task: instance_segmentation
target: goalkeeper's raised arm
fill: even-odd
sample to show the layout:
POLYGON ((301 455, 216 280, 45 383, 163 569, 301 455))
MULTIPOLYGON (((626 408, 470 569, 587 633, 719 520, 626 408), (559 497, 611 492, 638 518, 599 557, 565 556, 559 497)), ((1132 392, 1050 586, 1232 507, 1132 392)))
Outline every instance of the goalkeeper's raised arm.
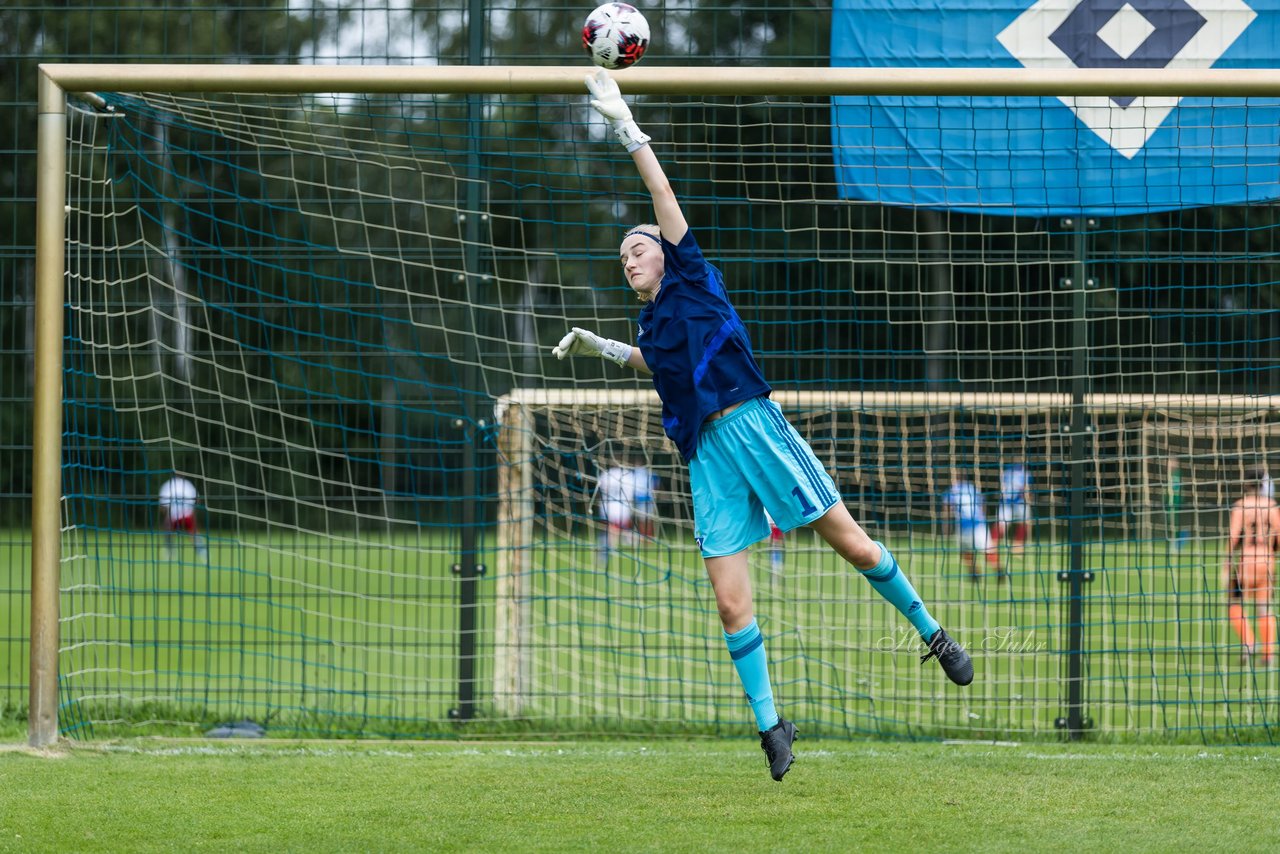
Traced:
POLYGON ((602 67, 595 76, 586 78, 586 85, 592 96, 591 106, 612 125, 615 135, 631 155, 646 186, 652 196, 658 228, 665 239, 674 245, 679 245, 688 227, 675 195, 658 160, 648 144, 651 137, 640 130, 622 96, 617 82, 602 67))

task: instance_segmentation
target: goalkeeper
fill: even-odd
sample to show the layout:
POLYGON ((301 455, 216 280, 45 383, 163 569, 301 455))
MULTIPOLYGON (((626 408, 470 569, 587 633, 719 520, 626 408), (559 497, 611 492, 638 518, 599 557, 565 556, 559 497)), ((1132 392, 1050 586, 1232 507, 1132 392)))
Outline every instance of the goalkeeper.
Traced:
POLYGON ((662 401, 663 427, 689 465, 697 542, 712 583, 728 649, 752 707, 773 778, 780 781, 791 765, 795 726, 779 716, 772 696, 762 635, 754 617, 746 548, 771 535, 764 508, 784 531, 808 524, 914 625, 929 646, 921 661, 936 656, 950 680, 964 686, 973 680, 970 655, 940 628, 886 547, 870 539, 842 503, 832 481, 807 445, 768 396, 772 392, 755 360, 746 329, 729 302, 720 271, 706 262, 661 166, 612 78, 602 69, 587 81, 592 107, 611 122, 617 138, 628 149, 653 200, 657 225, 638 225, 624 235, 619 252, 625 279, 642 302, 637 346, 607 339, 574 327, 552 351, 557 358, 591 354, 649 374, 662 401))

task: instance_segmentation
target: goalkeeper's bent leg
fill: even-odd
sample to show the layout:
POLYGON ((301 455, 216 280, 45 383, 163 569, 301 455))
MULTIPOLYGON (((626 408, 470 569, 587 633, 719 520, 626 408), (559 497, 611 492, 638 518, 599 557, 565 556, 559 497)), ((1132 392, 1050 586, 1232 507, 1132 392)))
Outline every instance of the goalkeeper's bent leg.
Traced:
POLYGON ((938 621, 932 617, 922 600, 888 548, 883 543, 875 542, 881 551, 880 560, 873 568, 859 571, 876 591, 908 619, 926 641, 930 640, 939 627, 938 621))
POLYGON ((938 623, 929 613, 922 600, 889 551, 883 544, 871 540, 853 518, 842 503, 837 502, 829 511, 810 525, 813 529, 862 574, 876 591, 908 619, 926 641, 930 640, 939 627, 938 623))

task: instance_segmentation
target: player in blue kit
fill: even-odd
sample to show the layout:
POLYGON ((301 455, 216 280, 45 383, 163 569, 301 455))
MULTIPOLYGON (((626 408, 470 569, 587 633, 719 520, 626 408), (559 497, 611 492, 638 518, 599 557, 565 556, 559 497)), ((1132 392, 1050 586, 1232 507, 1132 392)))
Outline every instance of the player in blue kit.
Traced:
POLYGON ((770 536, 765 508, 784 532, 808 524, 914 625, 929 646, 923 661, 936 656, 950 680, 964 686, 973 680, 971 656, 939 626, 887 548, 871 539, 849 514, 828 474, 770 397, 771 390, 755 360, 747 332, 728 299, 720 271, 705 260, 663 170, 612 78, 602 69, 587 81, 592 106, 612 124, 615 134, 631 154, 653 202, 657 225, 639 225, 624 234, 619 255, 627 282, 643 303, 636 346, 608 339, 576 326, 552 349, 557 358, 593 354, 650 374, 662 403, 662 426, 689 465, 694 507, 695 536, 712 583, 728 649, 752 708, 773 779, 781 780, 793 761, 794 725, 778 715, 771 690, 763 638, 754 616, 746 548, 770 536))
POLYGON ((1000 570, 996 542, 987 526, 984 496, 974 484, 958 474, 953 473, 953 484, 943 498, 945 507, 955 523, 955 532, 963 566, 967 569, 972 580, 981 581, 981 575, 976 563, 978 554, 983 556, 999 581, 1004 577, 1000 570))
POLYGON ((1031 522, 1031 488, 1030 477, 1024 465, 1015 463, 1007 466, 1002 470, 1000 479, 1001 491, 997 522, 992 532, 992 539, 998 542, 1003 540, 1011 530, 1012 551, 1019 555, 1024 549, 1031 522))

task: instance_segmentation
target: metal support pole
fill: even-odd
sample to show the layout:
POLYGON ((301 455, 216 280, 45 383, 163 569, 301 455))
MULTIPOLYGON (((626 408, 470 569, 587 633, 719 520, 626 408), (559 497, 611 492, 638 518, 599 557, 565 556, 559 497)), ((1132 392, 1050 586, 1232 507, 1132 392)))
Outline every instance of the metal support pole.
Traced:
POLYGON ((1096 283, 1089 278, 1087 266, 1087 229, 1096 223, 1079 217, 1063 220, 1063 229, 1072 229, 1073 255, 1072 274, 1059 282, 1071 302, 1071 360, 1069 442, 1069 456, 1067 462, 1070 495, 1068 528, 1069 550, 1069 569, 1058 576, 1069 584, 1066 649, 1066 714, 1056 722, 1072 740, 1079 740, 1089 724, 1085 713, 1084 676, 1085 641, 1084 636, 1084 585, 1093 575, 1085 569, 1085 523, 1089 441, 1092 431, 1086 401, 1089 390, 1088 334, 1087 295, 1096 283))
MULTIPOLYGON (((467 115, 469 143, 467 156, 464 237, 466 309, 473 323, 466 344, 464 375, 464 429, 468 432, 464 455, 461 554, 455 568, 459 582, 458 703, 450 717, 469 721, 475 714, 475 688, 478 580, 486 568, 478 562, 480 517, 477 473, 481 463, 479 443, 484 414, 480 405, 484 388, 484 377, 479 346, 480 325, 477 313, 482 297, 479 291, 481 204, 481 140, 484 103, 480 95, 472 94, 467 97, 467 115)), ((468 23, 468 64, 482 66, 485 22, 484 0, 470 0, 468 23)))
POLYGON ((33 747, 45 747, 57 742, 61 465, 66 189, 66 129, 65 93, 42 72, 39 78, 36 227, 36 331, 33 456, 30 687, 28 742, 33 747))

